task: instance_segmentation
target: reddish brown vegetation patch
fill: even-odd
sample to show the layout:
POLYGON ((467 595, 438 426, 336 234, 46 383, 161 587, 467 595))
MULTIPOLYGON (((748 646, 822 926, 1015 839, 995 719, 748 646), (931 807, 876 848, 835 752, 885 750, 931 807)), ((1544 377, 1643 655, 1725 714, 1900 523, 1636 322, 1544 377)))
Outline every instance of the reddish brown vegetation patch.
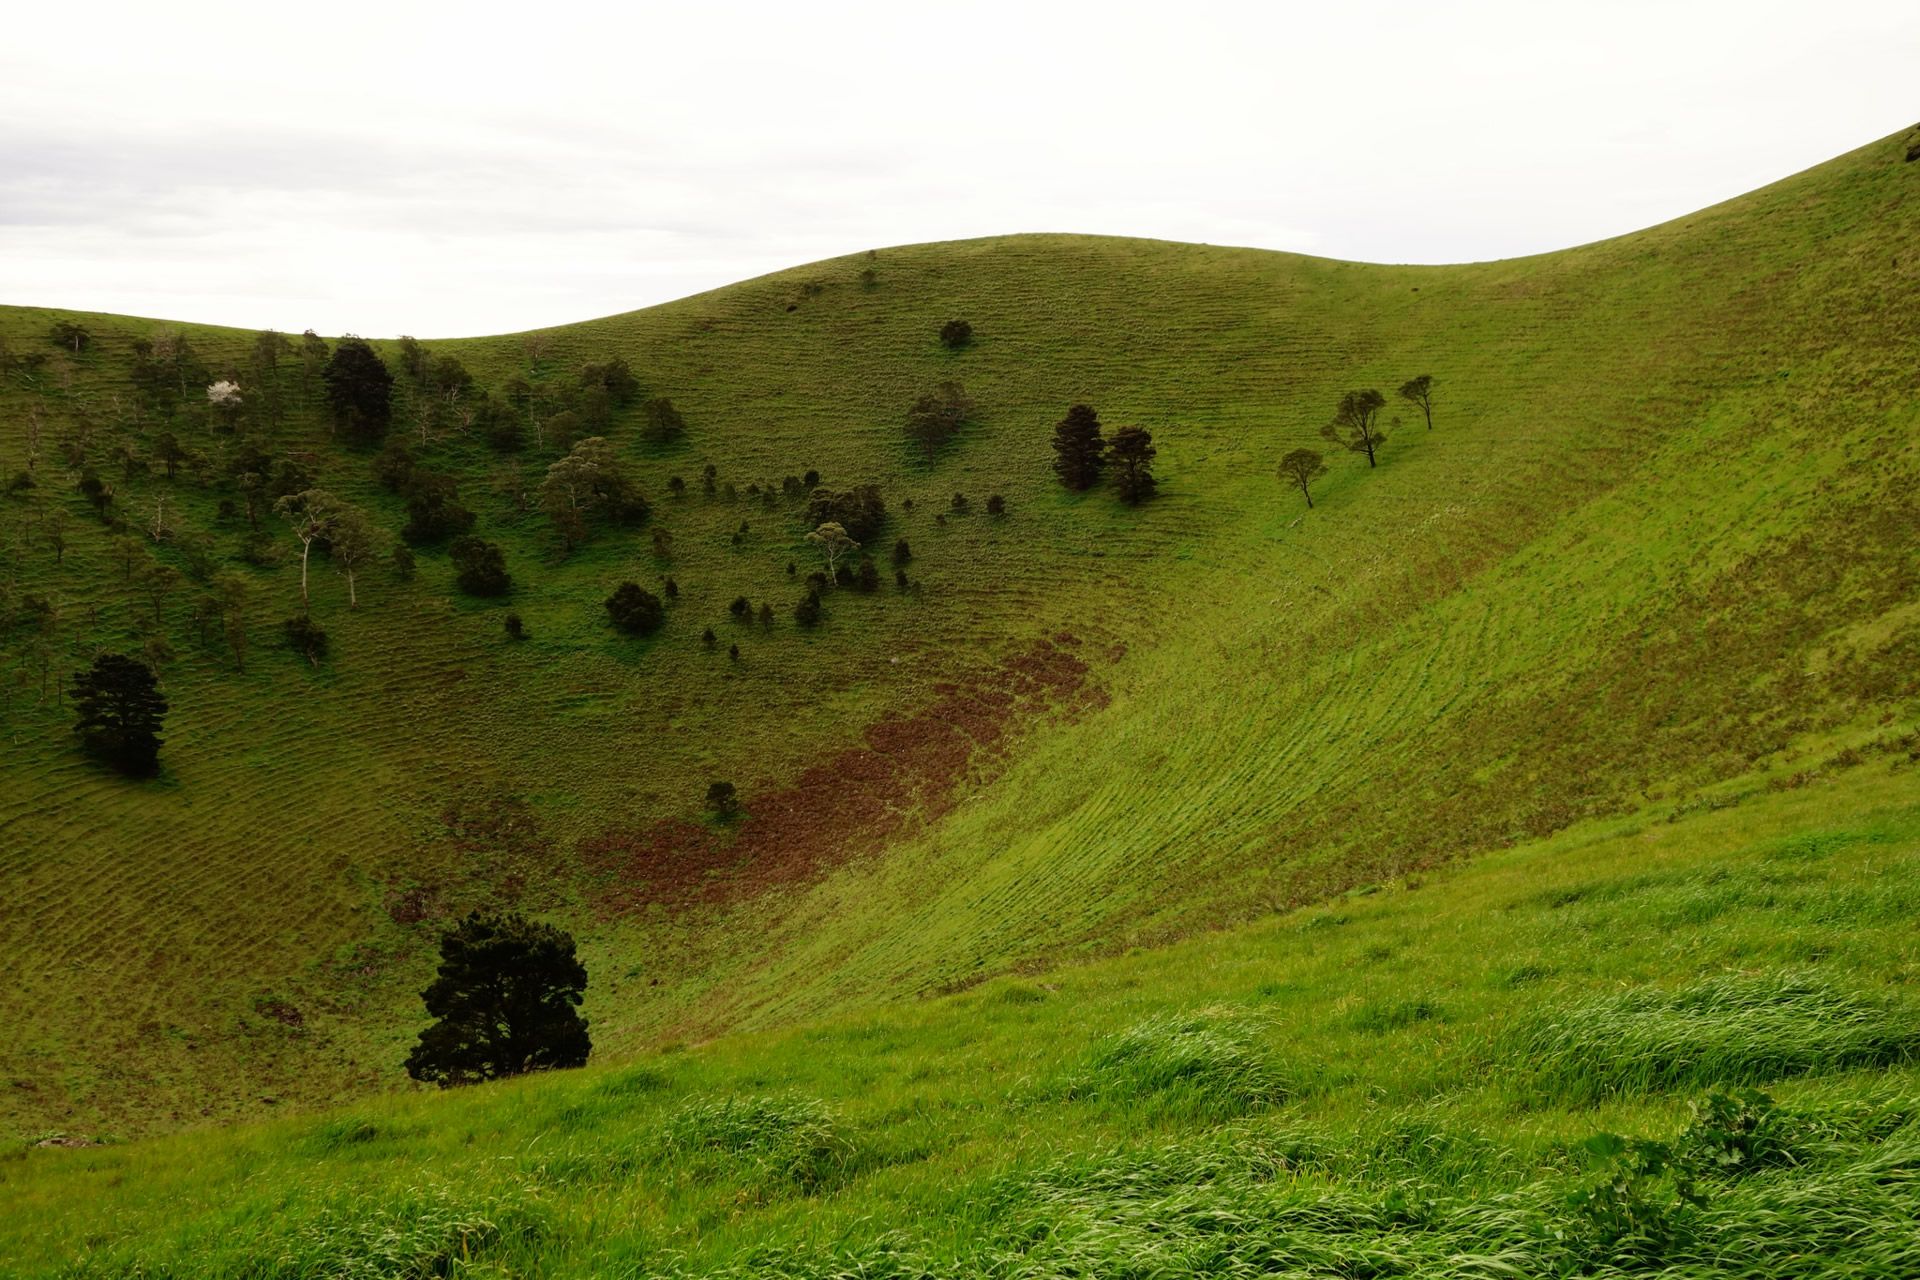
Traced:
POLYGON ((917 816, 936 816, 950 806, 953 789, 978 759, 1003 756, 1020 720, 1053 710, 1070 716, 1105 704, 1105 693, 1088 683, 1088 665, 1073 653, 1080 641, 1064 632, 971 677, 934 686, 935 701, 911 714, 883 719, 865 729, 863 746, 844 749, 827 762, 804 770, 790 785, 766 788, 744 799, 745 816, 726 834, 684 820, 667 818, 640 830, 612 831, 580 841, 579 850, 586 867, 606 877, 598 904, 609 914, 655 904, 720 903, 812 879, 856 855, 875 850, 917 816))

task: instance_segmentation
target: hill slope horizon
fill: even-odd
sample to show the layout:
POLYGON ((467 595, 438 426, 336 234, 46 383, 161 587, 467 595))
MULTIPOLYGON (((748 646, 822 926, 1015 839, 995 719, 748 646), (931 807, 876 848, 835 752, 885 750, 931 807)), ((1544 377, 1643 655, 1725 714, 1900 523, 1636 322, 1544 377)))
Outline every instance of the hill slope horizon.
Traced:
POLYGON ((397 1089, 437 931, 473 905, 514 905, 573 927, 594 976, 588 1009, 603 1056, 824 1017, 1220 928, 1625 814, 1683 817, 1734 791, 1885 755, 1920 719, 1915 497, 1920 208, 1902 134, 1687 219, 1555 254, 1449 267, 1368 266, 1273 252, 1064 235, 891 248, 797 268, 658 307, 532 334, 428 342, 500 401, 527 382, 526 439, 509 451, 424 414, 404 383, 392 437, 457 484, 515 578, 504 601, 460 593, 442 547, 421 546, 417 577, 365 573, 355 609, 332 572, 316 574, 313 607, 333 646, 317 665, 278 639, 300 591, 292 537, 268 516, 256 538, 229 463, 248 445, 366 508, 390 538, 408 519, 290 360, 263 382, 248 333, 123 318, 1 307, 0 464, 36 480, 0 498, 8 573, 0 667, 9 733, 0 747, 0 948, 21 978, 0 1000, 0 1020, 29 1031, 0 1050, 0 1121, 15 1135, 133 1136, 397 1089), (530 495, 560 451, 543 437, 583 365, 625 359, 642 387, 605 429, 653 510, 566 553, 530 495), (76 751, 59 680, 103 649, 153 653, 173 705, 159 780, 129 784, 76 751), (792 617, 813 560, 802 503, 781 481, 816 469, 829 487, 876 483, 886 498, 879 591, 832 590, 816 631, 792 617), (1141 507, 1060 490, 1049 469, 1051 424, 1076 402, 1153 432, 1161 494, 1141 507), (1318 438, 1341 393, 1435 377, 1433 428, 1402 405, 1376 467, 1318 438), (931 462, 905 442, 907 406, 944 381, 963 383, 976 411, 931 462), (660 589, 679 588, 659 636, 634 641, 609 628, 601 601, 623 579, 660 589), (196 611, 224 574, 246 584, 244 671, 196 611), (188 340, 196 383, 157 398, 136 342, 188 340), (1273 475, 1280 455, 1303 445, 1329 452, 1311 511, 1273 475), (252 398, 237 424, 211 418, 200 374, 233 377, 252 398), (650 444, 641 403, 659 396, 679 408, 685 436, 650 444), (738 783, 747 816, 713 824, 701 799, 713 779, 738 783), (113 480, 106 520, 75 489, 87 470, 113 480), (158 457, 163 432, 201 457, 169 478, 158 457), (950 318, 971 321, 974 341, 949 351, 936 334, 950 318), (61 321, 90 331, 84 351, 47 342, 61 321), (886 552, 911 543, 901 591, 886 552))

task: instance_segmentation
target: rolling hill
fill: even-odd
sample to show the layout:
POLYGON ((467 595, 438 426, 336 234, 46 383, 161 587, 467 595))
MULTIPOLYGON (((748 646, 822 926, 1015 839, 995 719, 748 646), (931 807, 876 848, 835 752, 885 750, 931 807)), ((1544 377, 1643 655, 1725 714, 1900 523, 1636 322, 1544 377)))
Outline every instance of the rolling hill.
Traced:
POLYGON ((168 1274, 140 1249, 176 1195, 199 1207, 169 1230, 186 1258, 251 1216, 360 1249, 345 1184, 374 1169, 442 1263, 481 1241, 500 1272, 589 1273, 617 1238, 635 1269, 1051 1274, 1014 1243, 1042 1219, 1066 1274, 1139 1214, 1088 1152, 1185 1168, 1195 1250, 1207 1215, 1271 1211, 1275 1170, 1311 1169, 1311 1201, 1336 1217, 1384 1151, 1408 1144, 1425 1202, 1377 1210, 1450 1223, 1433 1272, 1522 1238, 1472 1215, 1492 1196, 1532 1223, 1542 1169, 1569 1177, 1576 1130, 1676 1124, 1687 1086, 1854 1070, 1857 1087, 1807 1085, 1829 1142, 1797 1172, 1886 1194, 1889 1133, 1840 1114, 1903 1075, 1919 1023, 1887 993, 1909 981, 1920 679, 1920 169, 1901 134, 1691 218, 1560 254, 1459 267, 1385 267, 1207 246, 1046 235, 882 249, 539 335, 427 342, 501 397, 517 377, 552 395, 585 364, 619 358, 685 415, 683 440, 647 443, 636 403, 608 429, 653 512, 566 555, 529 496, 558 450, 497 451, 471 432, 415 442, 507 553, 513 594, 481 601, 456 591, 444 551, 422 548, 416 577, 316 575, 314 610, 333 642, 316 666, 277 640, 299 597, 296 543, 278 524, 279 559, 251 544, 224 462, 250 442, 400 528, 405 511, 284 366, 267 416, 247 332, 4 307, 0 463, 35 480, 3 497, 5 738, 0 744, 2 1119, 17 1139, 120 1139, 397 1091, 437 930, 476 903, 514 903, 581 936, 598 1055, 631 1065, 458 1097, 365 1102, 348 1117, 31 1159, 0 1174, 52 1226, 0 1236, 51 1267, 79 1231, 110 1274, 168 1274), (1581 1082, 1607 1019, 1660 1025, 1661 997, 1793 1043, 1799 1014, 1864 1027, 1859 1044, 1821 1041, 1784 1069, 1728 1049, 1728 1072, 1581 1082), (827 486, 879 485, 912 587, 829 591, 818 629, 795 625, 808 522, 780 481, 816 469, 827 486), (153 652, 173 706, 158 780, 118 780, 76 750, 59 680, 101 649, 153 652), (1137 509, 1053 482, 1050 429, 1074 402, 1153 432, 1161 494, 1137 509), (1331 451, 1310 511, 1273 473, 1286 450, 1312 445, 1344 390, 1436 378, 1433 426, 1403 404, 1378 461, 1331 451), (177 338, 255 397, 231 434, 190 394, 168 418, 135 379, 135 342, 177 338), (931 462, 905 442, 907 406, 953 380, 978 407, 931 462), (638 641, 609 628, 601 602, 617 582, 679 586, 660 633, 638 641), (193 613, 217 573, 247 582, 245 671, 193 613), (728 826, 702 817, 710 780, 738 782, 747 816, 728 826), (86 468, 111 479, 124 539, 75 490, 86 468), (152 463, 165 430, 206 459, 171 479, 152 463), (772 628, 730 614, 735 597, 773 606, 772 628), (1186 1086, 1141 1085, 1158 1053, 1186 1086), (976 336, 955 352, 936 337, 957 316, 976 336), (91 335, 77 352, 47 340, 63 321, 91 335), (108 1181, 115 1228, 85 1231, 108 1181), (260 1175, 258 1199, 226 1200, 233 1179, 260 1175), (164 497, 168 539, 140 537, 164 497))

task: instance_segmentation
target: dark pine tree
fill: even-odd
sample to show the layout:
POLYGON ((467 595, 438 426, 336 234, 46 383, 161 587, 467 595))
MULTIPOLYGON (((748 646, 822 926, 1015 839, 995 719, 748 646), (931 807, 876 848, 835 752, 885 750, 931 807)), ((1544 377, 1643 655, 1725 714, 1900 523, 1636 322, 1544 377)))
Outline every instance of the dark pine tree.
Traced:
POLYGON ((158 734, 169 705, 150 667, 137 659, 117 654, 101 654, 89 669, 75 675, 73 686, 78 713, 75 729, 89 752, 130 776, 150 776, 157 772, 157 755, 161 742, 158 734))
POLYGON ((1063 420, 1056 425, 1053 444, 1056 454, 1054 468, 1062 484, 1071 490, 1083 492, 1098 483, 1105 447, 1100 424, 1095 410, 1082 403, 1071 407, 1063 420))
POLYGON ((1149 467, 1158 451, 1153 447, 1150 433, 1139 427, 1124 427, 1115 432, 1108 451, 1108 457, 1114 468, 1115 487, 1122 500, 1130 505, 1137 505, 1154 496, 1157 483, 1149 467))
POLYGON ((342 340, 327 362, 323 374, 329 402, 337 425, 351 441, 364 445, 377 445, 384 439, 391 420, 393 376, 379 356, 365 340, 350 337, 342 340))
POLYGON ((438 976, 422 993, 427 1013, 437 1020, 422 1032, 405 1065, 410 1077, 448 1087, 541 1070, 578 1067, 586 1064, 591 1048, 587 1022, 576 1010, 589 977, 576 956, 574 938, 551 926, 537 924, 516 913, 496 914, 476 911, 441 937, 438 976))

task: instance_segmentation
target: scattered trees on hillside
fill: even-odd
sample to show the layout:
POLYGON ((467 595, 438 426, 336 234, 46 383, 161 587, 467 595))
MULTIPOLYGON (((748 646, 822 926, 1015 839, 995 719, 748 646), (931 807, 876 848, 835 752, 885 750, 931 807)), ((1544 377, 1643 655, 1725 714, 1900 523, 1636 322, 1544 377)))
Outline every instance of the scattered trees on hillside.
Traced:
POLYGON ((77 712, 75 728, 88 752, 130 776, 150 776, 157 772, 157 755, 163 740, 158 736, 170 703, 159 689, 153 669, 138 659, 106 652, 96 657, 90 668, 75 675, 72 685, 77 712))
POLYGON ((1313 507, 1310 489, 1311 482, 1326 473, 1323 455, 1317 451, 1308 449, 1295 449, 1286 454, 1280 461, 1278 472, 1281 478, 1299 488, 1309 509, 1313 507))
POLYGON ((1072 491, 1085 491, 1098 482, 1106 449, 1099 420, 1094 409, 1084 404, 1070 406, 1065 418, 1055 427, 1053 446, 1056 454, 1054 469, 1062 484, 1072 491))
POLYGON ((329 532, 330 555, 348 581, 350 608, 357 608, 357 575, 376 560, 385 541, 380 532, 363 511, 345 503, 338 503, 329 532))
POLYGON ((410 1077, 445 1088, 541 1070, 580 1067, 592 1052, 587 1021, 577 1012, 588 980, 571 935, 518 914, 475 912, 441 936, 438 975, 421 993, 428 1015, 436 1020, 421 1033, 404 1066, 410 1077))
POLYGON ((837 563, 840 557, 859 548, 861 544, 849 536, 848 531, 839 523, 830 521, 820 525, 806 536, 808 541, 817 545, 821 548, 826 561, 828 580, 837 584, 837 563))
POLYGON ((604 603, 613 626, 628 634, 646 636, 658 631, 665 621, 665 608, 660 599, 635 583, 628 581, 620 584, 604 603))
POLYGON ((943 324, 939 334, 941 344, 950 350, 958 350, 968 345, 972 341, 973 329, 969 321, 962 319, 952 319, 943 324))
POLYGON ((245 398, 239 385, 231 380, 222 379, 210 383, 206 389, 206 398, 213 421, 223 430, 230 433, 236 429, 241 414, 245 407, 245 398))
POLYGON ((1157 488, 1157 481, 1151 471, 1151 463, 1157 454, 1150 432, 1138 427, 1125 427, 1116 431, 1108 447, 1107 457, 1113 468, 1116 491, 1123 502, 1129 505, 1137 505, 1153 497, 1157 488))
POLYGON ((328 492, 318 489, 308 489, 279 498, 274 507, 274 512, 287 522, 302 545, 301 560, 301 586, 303 613, 310 613, 309 574, 310 553, 315 542, 329 538, 343 505, 328 492))
POLYGON ((363 445, 378 445, 384 438, 391 422, 393 376, 372 346, 361 338, 348 336, 335 348, 323 371, 329 403, 336 424, 352 442, 363 445))
POLYGON ((511 578, 506 568, 504 553, 500 547, 467 533, 455 539, 449 546, 449 556, 456 570, 456 584, 467 594, 484 597, 496 597, 506 594, 511 588, 511 578))
POLYGON ((1377 466, 1376 451, 1387 439, 1377 422, 1377 416, 1387 401, 1377 389, 1348 391, 1342 396, 1332 421, 1322 428, 1322 437, 1348 450, 1366 454, 1370 467, 1377 466))
POLYGON ((1432 430, 1432 399, 1433 379, 1431 375, 1422 374, 1402 384, 1397 393, 1404 399, 1416 405, 1422 409, 1427 429, 1432 430))
POLYGON ((930 462, 941 446, 954 436, 973 412, 974 403, 959 383, 948 381, 940 384, 934 391, 919 398, 910 409, 907 416, 907 432, 909 439, 919 447, 924 457, 930 462))

